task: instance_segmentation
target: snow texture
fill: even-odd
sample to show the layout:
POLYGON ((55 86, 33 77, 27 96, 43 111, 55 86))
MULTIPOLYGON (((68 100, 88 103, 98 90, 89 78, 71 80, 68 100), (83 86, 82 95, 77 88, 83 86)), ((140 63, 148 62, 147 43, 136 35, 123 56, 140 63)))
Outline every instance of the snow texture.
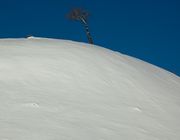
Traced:
POLYGON ((180 78, 169 72, 140 60, 100 47, 71 41, 52 39, 30 37, 25 39, 1 39, 0 42, 0 140, 180 140, 180 78))

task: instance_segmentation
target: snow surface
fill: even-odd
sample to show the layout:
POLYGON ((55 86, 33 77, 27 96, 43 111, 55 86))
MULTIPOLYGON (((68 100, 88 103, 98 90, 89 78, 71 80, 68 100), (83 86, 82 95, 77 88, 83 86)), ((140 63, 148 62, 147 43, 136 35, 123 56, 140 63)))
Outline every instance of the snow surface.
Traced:
POLYGON ((0 42, 0 140, 180 140, 180 78, 173 74, 162 69, 142 61, 101 47, 88 45, 88 44, 62 40, 30 37, 26 39, 1 39, 0 42))

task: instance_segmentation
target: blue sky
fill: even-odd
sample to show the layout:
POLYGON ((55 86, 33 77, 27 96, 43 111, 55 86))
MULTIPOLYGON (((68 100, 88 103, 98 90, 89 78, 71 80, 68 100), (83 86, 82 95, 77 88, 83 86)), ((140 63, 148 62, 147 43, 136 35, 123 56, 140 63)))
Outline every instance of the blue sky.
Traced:
POLYGON ((174 73, 180 76, 180 2, 177 0, 127 0, 123 1, 119 0, 28 0, 0 0, 0 38, 9 38, 24 37, 28 35, 56 38, 67 39, 78 41, 87 42, 84 30, 80 23, 67 20, 66 15, 72 8, 77 7, 87 9, 90 13, 89 25, 95 44, 136 57, 156 65, 174 73))

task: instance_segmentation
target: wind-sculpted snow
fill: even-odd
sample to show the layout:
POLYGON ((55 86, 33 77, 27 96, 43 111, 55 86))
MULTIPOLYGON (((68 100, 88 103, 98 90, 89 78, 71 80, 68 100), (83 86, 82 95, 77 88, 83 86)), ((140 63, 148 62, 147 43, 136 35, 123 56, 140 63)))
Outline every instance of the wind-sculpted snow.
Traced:
POLYGON ((0 42, 0 140, 180 140, 180 78, 173 74, 150 64, 134 58, 96 46, 70 41, 30 37, 27 39, 1 39, 0 42))

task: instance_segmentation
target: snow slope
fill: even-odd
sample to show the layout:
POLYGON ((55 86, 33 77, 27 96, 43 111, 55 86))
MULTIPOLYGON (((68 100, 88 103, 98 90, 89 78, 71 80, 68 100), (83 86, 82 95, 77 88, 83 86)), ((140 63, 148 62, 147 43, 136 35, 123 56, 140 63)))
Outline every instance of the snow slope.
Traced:
POLYGON ((96 46, 92 47, 87 44, 62 40, 39 38, 31 38, 25 39, 1 39, 0 42, 0 140, 180 140, 180 78, 173 74, 150 64, 134 58, 96 46))

